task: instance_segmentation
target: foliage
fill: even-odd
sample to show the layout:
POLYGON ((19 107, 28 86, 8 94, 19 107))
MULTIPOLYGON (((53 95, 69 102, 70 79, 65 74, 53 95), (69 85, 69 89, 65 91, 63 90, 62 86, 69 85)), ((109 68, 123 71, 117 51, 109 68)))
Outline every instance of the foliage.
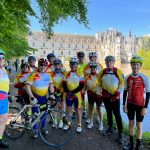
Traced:
POLYGON ((150 37, 143 37, 141 40, 141 45, 142 43, 141 48, 147 51, 149 51, 150 49, 150 37))
POLYGON ((0 37, 0 48, 5 50, 8 58, 15 56, 17 56, 28 55, 30 51, 32 51, 35 49, 30 48, 27 41, 27 36, 29 32, 30 34, 30 24, 29 17, 32 16, 36 17, 42 25, 42 29, 48 33, 49 37, 52 35, 54 26, 59 23, 59 20, 64 20, 68 19, 69 16, 75 19, 80 23, 84 24, 86 27, 88 23, 86 15, 87 13, 87 0, 36 0, 37 3, 40 9, 40 15, 38 16, 33 9, 31 5, 31 1, 29 0, 1 0, 0 3, 0 30, 1 28, 0 37))
POLYGON ((141 49, 140 51, 139 49, 138 55, 142 57, 143 59, 143 63, 142 68, 148 70, 150 69, 150 62, 149 64, 150 60, 150 49, 148 50, 141 49))

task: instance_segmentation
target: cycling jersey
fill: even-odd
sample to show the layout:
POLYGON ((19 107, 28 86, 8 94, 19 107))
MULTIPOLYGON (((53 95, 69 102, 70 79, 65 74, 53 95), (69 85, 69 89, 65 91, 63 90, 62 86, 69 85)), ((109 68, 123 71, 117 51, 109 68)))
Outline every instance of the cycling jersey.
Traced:
POLYGON ((85 71, 86 64, 78 64, 78 68, 77 71, 80 75, 81 74, 83 73, 84 75, 84 69, 85 71))
POLYGON ((0 68, 0 100, 3 100, 7 98, 8 97, 9 85, 9 80, 8 75, 5 69, 4 68, 0 68))
POLYGON ((87 76, 85 80, 85 84, 86 90, 90 91, 96 94, 100 94, 100 87, 98 85, 98 81, 97 80, 98 76, 96 73, 93 75, 91 74, 87 76))
POLYGON ((25 82, 26 82, 30 74, 30 72, 25 73, 27 72, 22 72, 20 73, 15 77, 14 82, 14 87, 17 88, 18 88, 18 95, 25 95, 26 93, 26 91, 24 87, 25 86, 25 82))
POLYGON ((37 71, 36 71, 32 73, 29 77, 27 81, 27 84, 31 85, 31 88, 32 92, 38 96, 45 96, 48 92, 48 88, 50 83, 51 85, 52 81, 50 77, 47 73, 41 73, 37 71))
MULTIPOLYGON (((64 78, 63 82, 65 82, 68 90, 70 91, 68 92, 71 92, 77 89, 80 85, 81 84, 85 82, 84 79, 85 78, 81 75, 80 75, 76 72, 69 71, 71 72, 67 72, 64 78)), ((70 97, 67 92, 66 100, 67 98, 67 101, 70 100, 78 101, 77 104, 78 104, 78 108, 81 108, 82 102, 81 92, 80 91, 73 93, 73 97, 68 99, 67 97, 69 96, 70 97)), ((67 102, 68 105, 66 106, 70 106, 71 105, 67 102)))
MULTIPOLYGON (((88 63, 85 67, 84 71, 84 75, 85 77, 91 73, 91 68, 88 63)), ((101 64, 97 63, 96 73, 100 73, 100 72, 103 68, 103 66, 101 64)))
POLYGON ((125 77, 125 83, 124 87, 126 91, 127 90, 128 92, 127 103, 131 103, 139 106, 144 106, 145 102, 144 97, 144 93, 146 92, 150 92, 150 82, 148 77, 141 73, 136 74, 138 75, 129 74, 129 75, 125 77))
POLYGON ((123 90, 124 82, 123 75, 122 71, 114 67, 111 69, 106 68, 104 69, 99 73, 98 80, 100 87, 102 87, 102 94, 104 97, 108 97, 115 94, 117 91, 121 93, 123 90))

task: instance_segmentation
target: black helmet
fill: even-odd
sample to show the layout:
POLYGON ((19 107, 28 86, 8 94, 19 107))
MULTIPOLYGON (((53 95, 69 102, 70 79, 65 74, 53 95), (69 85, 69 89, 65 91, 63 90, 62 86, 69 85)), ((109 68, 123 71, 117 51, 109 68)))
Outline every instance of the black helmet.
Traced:
POLYGON ((80 57, 84 57, 85 55, 83 51, 79 51, 78 53, 77 51, 77 56, 80 57))
POLYGON ((54 57, 55 59, 56 55, 55 57, 54 53, 50 53, 47 55, 47 59, 52 58, 50 57, 54 57))
POLYGON ((36 61, 36 60, 35 56, 29 56, 28 58, 28 62, 31 61, 36 61))
POLYGON ((22 70, 26 65, 29 69, 29 64, 25 62, 26 63, 22 63, 20 67, 21 67, 22 70))

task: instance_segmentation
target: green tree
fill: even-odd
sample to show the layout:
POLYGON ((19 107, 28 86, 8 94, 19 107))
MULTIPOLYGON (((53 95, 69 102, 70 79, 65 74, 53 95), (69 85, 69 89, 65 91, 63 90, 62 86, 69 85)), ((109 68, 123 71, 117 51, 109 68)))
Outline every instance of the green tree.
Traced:
POLYGON ((69 17, 76 19, 80 24, 84 24, 87 28, 88 23, 87 16, 86 18, 87 10, 87 0, 35 0, 38 5, 40 13, 36 14, 31 5, 31 1, 29 0, 1 0, 0 3, 0 31, 1 29, 0 36, 0 48, 4 49, 6 52, 8 59, 9 57, 27 55, 35 49, 30 48, 27 41, 27 36, 30 31, 30 24, 29 17, 32 16, 37 18, 41 24, 42 26, 42 30, 46 32, 49 38, 53 33, 53 27, 57 24, 58 24, 60 20, 65 20, 69 19, 69 17))

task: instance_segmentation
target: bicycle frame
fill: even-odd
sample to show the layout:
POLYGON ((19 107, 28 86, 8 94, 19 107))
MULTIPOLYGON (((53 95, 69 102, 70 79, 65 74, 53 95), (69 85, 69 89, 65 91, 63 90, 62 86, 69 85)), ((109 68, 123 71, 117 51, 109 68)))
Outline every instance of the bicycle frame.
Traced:
MULTIPOLYGON (((26 125, 16 124, 14 123, 21 115, 26 109, 26 108, 38 106, 37 107, 41 106, 39 105, 33 105, 35 106, 30 105, 25 105, 20 111, 15 118, 14 117, 12 121, 11 119, 11 124, 14 126, 24 128, 26 128, 26 125)), ((34 125, 38 122, 43 115, 44 115, 45 111, 41 111, 43 112, 40 112, 38 116, 36 118, 31 124, 30 128, 32 129, 34 125)))

